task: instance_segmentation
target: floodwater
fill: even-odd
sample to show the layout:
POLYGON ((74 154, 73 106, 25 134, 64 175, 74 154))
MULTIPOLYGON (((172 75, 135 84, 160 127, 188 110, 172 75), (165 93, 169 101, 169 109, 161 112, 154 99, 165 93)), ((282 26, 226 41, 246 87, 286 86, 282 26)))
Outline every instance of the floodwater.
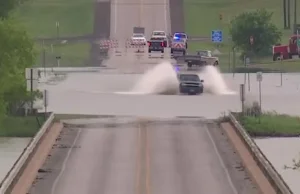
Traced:
POLYGON ((289 169, 284 168, 285 164, 288 167, 293 167, 293 158, 296 162, 300 160, 300 137, 295 138, 269 138, 255 139, 256 143, 277 171, 283 178, 289 186, 294 193, 296 194, 300 193, 300 187, 299 183, 300 177, 300 169, 295 170, 289 169))
POLYGON ((8 172, 20 155, 24 149, 28 144, 31 138, 0 138, 0 182, 2 181, 8 172))

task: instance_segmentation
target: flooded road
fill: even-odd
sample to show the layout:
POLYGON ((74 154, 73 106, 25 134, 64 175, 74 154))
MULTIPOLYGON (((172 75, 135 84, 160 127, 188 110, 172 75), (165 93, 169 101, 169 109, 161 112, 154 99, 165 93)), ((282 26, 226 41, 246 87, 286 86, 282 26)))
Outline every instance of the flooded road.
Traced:
POLYGON ((294 193, 300 193, 300 187, 299 183, 300 175, 300 169, 295 170, 291 169, 286 169, 285 166, 290 167, 294 167, 293 159, 297 162, 300 160, 300 140, 299 136, 294 138, 267 138, 255 139, 256 143, 262 151, 278 172, 283 178, 289 186, 294 193))
POLYGON ((23 150, 29 142, 31 138, 8 138, 0 137, 0 182, 1 182, 8 172, 15 162, 22 152, 23 150))

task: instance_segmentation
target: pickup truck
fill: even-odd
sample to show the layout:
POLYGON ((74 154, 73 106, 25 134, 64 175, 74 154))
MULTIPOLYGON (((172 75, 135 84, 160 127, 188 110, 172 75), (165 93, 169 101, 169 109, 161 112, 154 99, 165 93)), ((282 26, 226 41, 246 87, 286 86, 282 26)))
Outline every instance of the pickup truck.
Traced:
POLYGON ((187 63, 188 68, 189 67, 196 66, 203 66, 207 65, 207 62, 201 58, 203 57, 199 55, 184 55, 182 56, 174 56, 174 58, 176 61, 180 61, 180 62, 182 61, 186 63, 187 63))
POLYGON ((201 80, 197 74, 178 74, 177 76, 180 84, 179 86, 179 90, 181 94, 190 94, 188 95, 196 94, 194 95, 203 93, 204 88, 203 83, 205 81, 201 80))
POLYGON ((151 53, 153 51, 161 51, 159 52, 164 53, 164 48, 167 47, 167 41, 163 38, 151 38, 149 42, 148 40, 148 52, 151 53))
POLYGON ((188 67, 197 66, 213 65, 215 66, 219 64, 218 58, 211 55, 211 51, 197 51, 196 54, 192 55, 176 56, 173 58, 177 61, 182 61, 186 63, 188 67))

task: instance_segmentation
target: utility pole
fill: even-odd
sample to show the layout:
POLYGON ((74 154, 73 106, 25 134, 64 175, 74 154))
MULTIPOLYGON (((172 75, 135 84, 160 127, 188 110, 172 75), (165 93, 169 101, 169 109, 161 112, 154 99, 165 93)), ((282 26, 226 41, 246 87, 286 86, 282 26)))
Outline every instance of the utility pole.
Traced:
POLYGON ((296 31, 297 27, 297 0, 294 0, 294 28, 296 31))
POLYGON ((286 7, 287 0, 283 0, 283 15, 284 17, 283 18, 284 22, 283 20, 284 24, 284 29, 287 29, 287 5, 286 7))
POLYGON ((291 29, 290 13, 290 0, 287 0, 287 29, 291 29))

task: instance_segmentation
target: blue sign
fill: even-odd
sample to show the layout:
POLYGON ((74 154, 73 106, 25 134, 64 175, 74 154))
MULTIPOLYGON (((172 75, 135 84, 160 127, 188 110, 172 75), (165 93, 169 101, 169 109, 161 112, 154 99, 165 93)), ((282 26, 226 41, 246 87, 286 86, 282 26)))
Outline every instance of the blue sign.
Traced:
POLYGON ((223 38, 223 35, 221 30, 213 30, 211 34, 211 41, 217 43, 218 43, 222 42, 223 38))

